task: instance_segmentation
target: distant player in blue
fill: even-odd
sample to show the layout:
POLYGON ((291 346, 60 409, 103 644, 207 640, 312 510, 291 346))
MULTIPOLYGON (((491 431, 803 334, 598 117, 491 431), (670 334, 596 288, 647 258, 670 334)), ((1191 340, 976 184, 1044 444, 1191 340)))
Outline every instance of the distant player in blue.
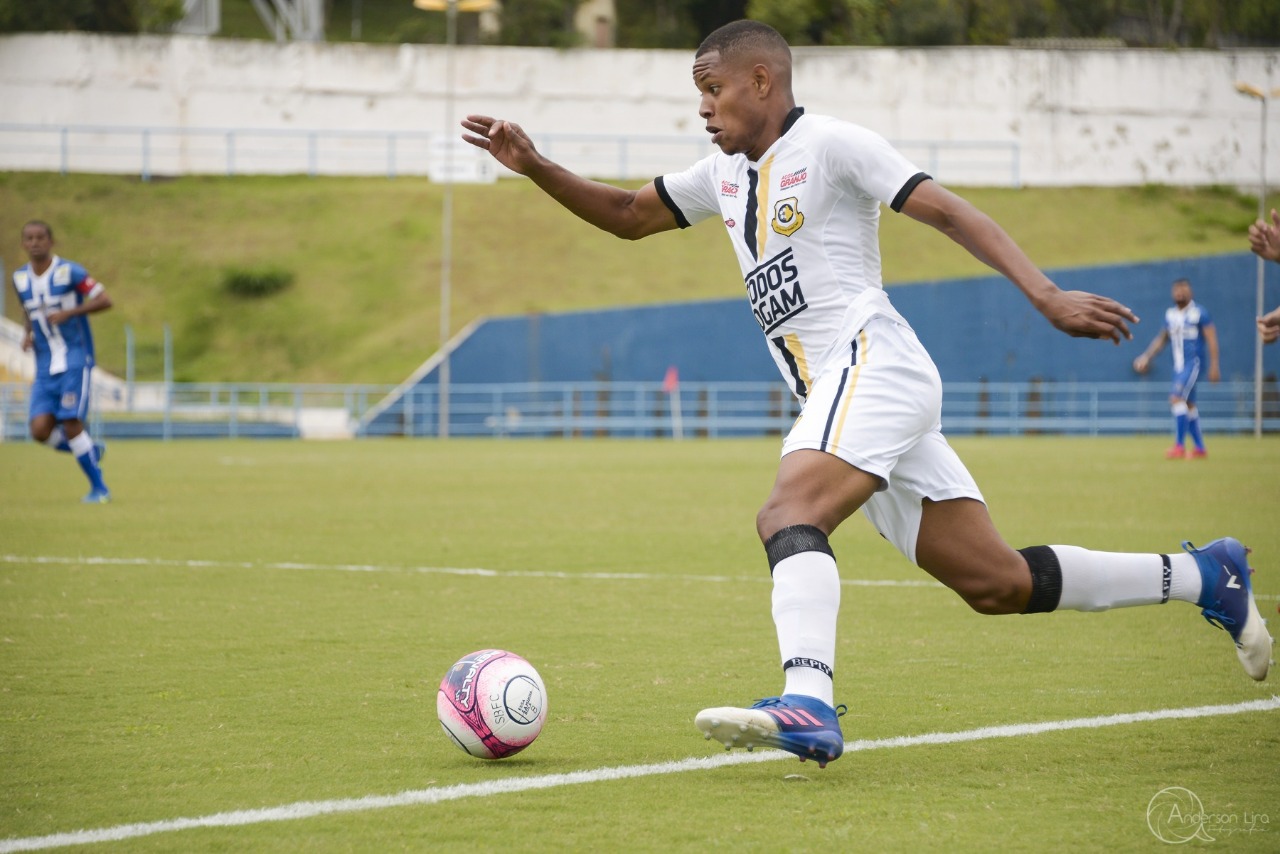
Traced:
POLYGON ((1170 396, 1171 410, 1175 420, 1175 444, 1165 453, 1169 459, 1200 458, 1207 456, 1200 425, 1196 397, 1196 385, 1202 371, 1207 367, 1208 380, 1217 383, 1220 378, 1218 338, 1208 310, 1194 301, 1189 280, 1179 279, 1172 284, 1172 297, 1175 305, 1166 310, 1164 327, 1144 352, 1133 363, 1134 370, 1141 374, 1149 369, 1150 361, 1167 343, 1171 343, 1174 363, 1174 373, 1170 396), (1185 443, 1189 434, 1194 446, 1188 451, 1185 443))
POLYGON ((89 404, 91 372, 94 364, 94 350, 88 315, 110 308, 112 303, 103 285, 90 276, 82 266, 54 255, 52 230, 47 223, 32 220, 22 227, 22 245, 30 261, 13 272, 13 284, 25 312, 26 330, 22 349, 35 349, 36 377, 31 388, 30 431, 33 438, 55 449, 73 454, 90 482, 90 491, 83 500, 87 503, 107 503, 111 495, 104 481, 100 465, 102 446, 95 444, 85 427, 89 404))

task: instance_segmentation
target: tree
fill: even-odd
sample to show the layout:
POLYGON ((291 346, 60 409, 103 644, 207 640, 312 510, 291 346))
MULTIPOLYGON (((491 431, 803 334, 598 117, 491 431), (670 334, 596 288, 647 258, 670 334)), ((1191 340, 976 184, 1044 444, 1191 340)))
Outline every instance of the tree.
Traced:
POLYGON ((879 44, 883 41, 880 29, 883 3, 878 0, 751 0, 747 5, 747 16, 769 24, 777 29, 794 45, 856 45, 879 44))
POLYGON ((38 3, 27 0, 0 0, 0 32, 58 31, 71 30, 128 33, 166 31, 183 16, 183 0, 42 0, 38 3))
POLYGON ((575 46, 581 42, 581 36, 575 28, 574 17, 578 4, 577 0, 522 0, 504 4, 499 39, 500 44, 563 48, 575 46))

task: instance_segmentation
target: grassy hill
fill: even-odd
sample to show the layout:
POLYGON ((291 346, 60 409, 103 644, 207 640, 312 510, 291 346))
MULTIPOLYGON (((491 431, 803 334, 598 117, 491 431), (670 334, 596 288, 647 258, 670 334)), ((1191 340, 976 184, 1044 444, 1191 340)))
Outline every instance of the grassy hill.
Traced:
MULTIPOLYGON (((57 251, 82 263, 109 288, 117 307, 95 321, 101 366, 123 372, 125 324, 136 333, 138 379, 160 378, 163 324, 174 330, 176 378, 183 381, 399 382, 439 346, 441 188, 418 178, 196 177, 142 183, 135 177, 0 173, 0 255, 9 271, 25 261, 19 239, 22 222, 39 217, 54 225, 57 251), (264 269, 292 273, 292 285, 272 296, 240 297, 226 287, 227 271, 264 269)), ((523 180, 504 180, 490 185, 455 188, 452 330, 480 316, 733 297, 743 288, 726 239, 714 223, 633 243, 617 240, 577 221, 523 180)), ((1221 188, 1190 190, 1151 186, 1138 188, 966 189, 961 192, 1000 221, 1040 265, 1050 268, 1221 253, 1247 249, 1244 231, 1256 214, 1256 199, 1221 188)), ((887 283, 981 275, 988 271, 947 239, 901 216, 886 214, 881 230, 887 283)), ((6 316, 20 318, 11 291, 6 300, 6 316)))

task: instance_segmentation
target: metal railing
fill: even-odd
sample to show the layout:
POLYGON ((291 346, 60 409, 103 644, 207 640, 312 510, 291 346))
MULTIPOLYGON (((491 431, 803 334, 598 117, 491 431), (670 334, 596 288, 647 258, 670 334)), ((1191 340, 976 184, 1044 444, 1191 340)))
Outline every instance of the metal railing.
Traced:
MULTIPOLYGON (((799 406, 779 383, 683 383, 670 395, 657 383, 615 382, 617 383, 455 384, 450 387, 448 434, 455 437, 630 438, 715 438, 785 434, 799 412, 799 406)), ((132 404, 95 407, 90 425, 95 435, 110 439, 261 438, 433 437, 439 434, 440 403, 436 386, 417 386, 382 407, 393 386, 202 383, 137 383, 126 397, 132 404)), ((1053 434, 1104 435, 1168 432, 1171 422, 1165 388, 1160 383, 951 383, 944 388, 943 428, 950 435, 981 434, 1004 435, 1053 434)), ((1199 391, 1204 430, 1213 433, 1249 433, 1253 426, 1253 385, 1245 381, 1203 385, 1199 391)), ((27 436, 27 384, 0 382, 0 440, 23 441, 27 436)), ((1263 425, 1266 432, 1280 432, 1280 390, 1274 380, 1264 388, 1263 425)))
MULTIPOLYGON (((44 125, 0 122, 0 168, 18 171, 49 171, 139 175, 144 182, 157 175, 220 174, 225 175, 268 174, 345 175, 425 175, 429 170, 433 147, 444 141, 438 133, 386 130, 155 127, 115 125, 44 125)), ((643 179, 684 168, 713 150, 707 135, 543 134, 533 135, 541 151, 576 172, 600 178, 643 179)), ((951 182, 1020 187, 1020 146, 1015 141, 959 141, 901 140, 893 144, 930 174, 951 182)))

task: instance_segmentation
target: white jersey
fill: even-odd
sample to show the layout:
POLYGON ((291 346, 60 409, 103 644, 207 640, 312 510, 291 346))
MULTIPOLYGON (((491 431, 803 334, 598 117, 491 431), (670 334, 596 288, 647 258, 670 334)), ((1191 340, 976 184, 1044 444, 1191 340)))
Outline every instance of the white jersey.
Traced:
POLYGON ((770 351, 782 375, 798 398, 805 400, 815 375, 833 358, 852 364, 857 352, 846 354, 843 349, 856 346, 856 333, 875 315, 888 314, 901 321, 883 293, 878 230, 881 203, 898 210, 925 175, 877 134, 865 128, 827 116, 807 115, 798 107, 788 117, 781 136, 756 163, 743 156, 716 152, 684 171, 657 178, 656 188, 682 228, 717 214, 722 218, 741 266, 752 311, 771 346, 770 351))

